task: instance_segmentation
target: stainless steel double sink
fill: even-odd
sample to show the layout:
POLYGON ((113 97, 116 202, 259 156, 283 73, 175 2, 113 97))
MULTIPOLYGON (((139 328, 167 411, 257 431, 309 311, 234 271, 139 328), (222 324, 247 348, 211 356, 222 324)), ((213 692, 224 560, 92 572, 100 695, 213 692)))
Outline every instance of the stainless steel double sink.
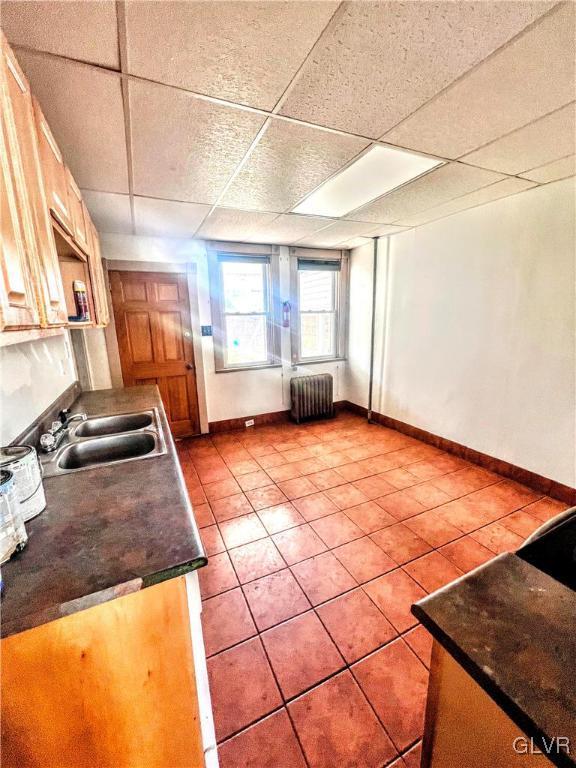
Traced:
POLYGON ((166 446, 157 408, 149 410, 115 415, 90 417, 83 421, 72 424, 61 446, 54 452, 40 455, 44 477, 60 475, 92 468, 157 456, 166 453, 166 446))

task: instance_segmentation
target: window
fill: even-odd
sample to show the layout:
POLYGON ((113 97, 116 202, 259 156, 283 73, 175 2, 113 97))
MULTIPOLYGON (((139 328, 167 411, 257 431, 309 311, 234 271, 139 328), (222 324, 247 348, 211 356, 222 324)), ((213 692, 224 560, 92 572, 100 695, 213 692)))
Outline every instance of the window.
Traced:
POLYGON ((267 366, 275 364, 278 358, 278 337, 276 325, 273 321, 271 279, 271 256, 255 256, 218 253, 213 257, 211 275, 212 294, 216 369, 221 370, 267 366))
POLYGON ((293 314, 292 319, 292 350, 293 362, 319 361, 343 357, 345 349, 345 300, 347 259, 339 258, 322 258, 314 257, 306 258, 292 257, 293 314))

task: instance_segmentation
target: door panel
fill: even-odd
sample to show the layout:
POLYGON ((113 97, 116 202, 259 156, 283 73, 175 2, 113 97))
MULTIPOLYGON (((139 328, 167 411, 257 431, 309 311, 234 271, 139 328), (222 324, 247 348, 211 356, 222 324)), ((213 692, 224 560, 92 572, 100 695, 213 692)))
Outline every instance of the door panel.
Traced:
POLYGON ((143 311, 129 311, 125 312, 126 333, 132 360, 132 363, 138 363, 153 362, 154 358, 152 343, 152 330, 148 313, 143 311))
POLYGON ((187 278, 185 274, 113 271, 109 271, 113 305, 124 385, 129 386, 143 384, 158 384, 173 434, 179 436, 198 434, 200 430, 187 278))

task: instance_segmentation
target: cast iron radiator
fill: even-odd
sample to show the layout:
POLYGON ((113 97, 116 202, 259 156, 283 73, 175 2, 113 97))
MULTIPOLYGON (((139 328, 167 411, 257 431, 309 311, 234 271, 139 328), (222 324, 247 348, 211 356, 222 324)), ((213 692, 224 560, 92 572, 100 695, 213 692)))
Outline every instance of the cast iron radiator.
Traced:
POLYGON ((291 418, 298 423, 304 419, 312 417, 334 417, 333 392, 333 378, 331 374, 319 374, 315 375, 301 376, 292 378, 290 382, 291 406, 291 418))

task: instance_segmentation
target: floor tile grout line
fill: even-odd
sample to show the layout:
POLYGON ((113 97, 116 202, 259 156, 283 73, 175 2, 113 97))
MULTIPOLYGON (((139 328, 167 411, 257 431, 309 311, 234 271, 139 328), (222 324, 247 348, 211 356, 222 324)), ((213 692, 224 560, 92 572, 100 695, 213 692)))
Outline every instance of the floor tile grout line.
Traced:
MULTIPOLYGON (((537 499, 532 499, 523 505, 505 513, 497 518, 469 531, 460 531, 460 535, 448 542, 434 546, 424 539, 423 539, 430 548, 430 552, 425 553, 400 564, 396 564, 396 567, 377 576, 367 581, 359 581, 349 571, 343 563, 340 564, 351 576, 357 583, 354 587, 328 599, 316 605, 312 605, 305 610, 272 625, 272 626, 262 630, 257 626, 243 587, 259 579, 252 579, 244 584, 240 581, 237 570, 230 556, 230 551, 257 541, 262 541, 268 538, 272 540, 272 544, 278 550, 273 538, 273 534, 268 531, 261 518, 259 513, 266 511, 269 507, 264 507, 261 509, 256 509, 250 500, 246 495, 245 491, 241 488, 242 494, 246 496, 252 510, 251 512, 228 519, 233 520, 251 514, 255 514, 266 531, 266 535, 258 537, 250 542, 233 547, 229 547, 224 541, 221 528, 221 524, 227 520, 217 520, 215 516, 212 525, 216 525, 217 530, 222 539, 225 548, 224 551, 227 555, 238 583, 230 589, 210 596, 204 599, 209 599, 225 593, 233 589, 240 588, 243 597, 254 625, 253 634, 239 642, 225 648, 221 649, 208 658, 212 658, 225 651, 230 650, 238 645, 258 637, 265 654, 268 663, 272 672, 273 677, 284 702, 282 706, 275 709, 252 722, 244 726, 238 731, 228 736, 221 743, 230 739, 264 719, 271 716, 276 712, 286 710, 292 727, 305 759, 308 763, 297 729, 290 715, 288 705, 297 698, 304 695, 333 677, 346 671, 349 671, 355 683, 359 688, 364 698, 373 711, 378 721, 390 740, 397 754, 392 758, 390 762, 395 760, 402 756, 419 743, 420 738, 406 747, 399 751, 387 731, 358 682, 352 670, 352 666, 361 662, 396 640, 402 639, 424 667, 427 666, 406 640, 406 636, 415 629, 420 626, 418 622, 401 632, 399 632, 369 595, 365 588, 366 585, 379 579, 383 576, 401 570, 411 578, 415 578, 405 570, 405 566, 412 562, 433 552, 439 552, 446 544, 461 540, 495 523, 500 522, 507 517, 537 501, 537 500, 546 496, 545 494, 541 494, 537 499), (344 666, 335 672, 323 679, 315 682, 312 686, 300 692, 296 696, 287 699, 284 695, 280 686, 273 666, 267 652, 262 637, 264 633, 289 621, 305 614, 313 612, 317 616, 325 630, 339 652, 341 654, 337 644, 331 634, 328 628, 324 623, 318 610, 321 606, 347 595, 356 590, 360 590, 367 595, 372 604, 376 607, 379 612, 392 627, 394 631, 394 636, 384 643, 371 650, 371 651, 350 663, 344 658, 344 666)), ((338 544, 330 547, 320 535, 320 540, 323 541, 327 548, 326 552, 330 552, 334 554, 334 550, 352 541, 368 538, 373 542, 372 536, 373 534, 399 524, 403 524, 411 519, 427 512, 436 510, 445 505, 489 487, 507 481, 507 479, 499 476, 493 482, 472 491, 450 499, 450 501, 433 507, 428 507, 423 510, 400 520, 396 519, 388 525, 369 533, 360 528, 362 535, 343 543, 338 544)), ((281 532, 295 529, 304 525, 309 525, 314 530, 313 522, 342 512, 352 523, 356 524, 354 520, 347 514, 347 511, 355 507, 346 507, 342 509, 326 514, 312 520, 306 520, 302 523, 290 526, 279 532, 281 532)), ((465 467, 460 467, 455 470, 451 470, 436 477, 421 480, 408 488, 413 488, 430 482, 434 485, 433 481, 442 477, 447 476, 466 468, 478 466, 470 462, 464 462, 465 467)), ((301 585, 292 569, 294 565, 312 559, 313 556, 290 564, 286 564, 286 568, 277 569, 268 574, 257 578, 261 578, 285 570, 289 570, 302 590, 301 585)), ((349 481, 343 478, 343 482, 337 486, 332 487, 340 487, 340 485, 351 485, 355 488, 354 484, 364 478, 349 481)), ((402 469, 420 461, 426 461, 429 459, 423 458, 397 468, 402 469)), ((386 472, 375 472, 364 477, 368 478, 383 474, 386 472)), ((317 492, 325 495, 325 491, 331 488, 318 488, 317 492)), ((270 487, 278 487, 278 483, 271 478, 270 487)), ((289 503, 296 509, 293 503, 296 499, 288 499, 288 501, 283 503, 289 503)), ((327 469, 335 470, 338 475, 337 467, 327 467, 327 469)), ((283 562, 286 562, 281 552, 278 553, 283 562)), ((260 467, 263 472, 270 477, 264 468, 260 467)), ((233 475, 236 482, 238 482, 238 475, 233 475)), ((372 458, 376 458, 386 454, 378 454, 372 458)), ((426 593, 429 591, 422 585, 421 585, 426 593)), ((204 484, 200 481, 200 487, 203 488, 204 484)), ((207 502, 210 509, 211 509, 211 503, 207 502)), ((301 475, 298 477, 307 477, 307 475, 301 475)), ((406 488, 402 488, 397 491, 406 490, 406 488)), ((304 593, 309 603, 310 602, 305 592, 304 593)), ((439 451, 442 456, 445 452, 439 451)), ((494 552, 494 557, 499 553, 494 552)), ((368 501, 376 501, 369 498, 368 501)), ((489 547, 485 548, 493 552, 489 547)), ((256 464, 259 463, 255 457, 256 464)), ((315 482, 311 479, 313 486, 315 482)), ((296 501, 300 498, 306 497, 297 497, 296 501)), ((357 462, 351 461, 348 464, 357 462)), ((382 494, 385 496, 391 494, 382 494)), ((420 534, 414 532, 417 536, 420 534)), ((449 560, 454 565, 456 564, 449 560)), ((279 505, 272 505, 273 507, 279 505)), ((382 551, 387 554, 385 550, 382 551)), ((414 580, 419 583, 417 579, 414 580)), ((396 491, 390 492, 395 493, 396 491)))

